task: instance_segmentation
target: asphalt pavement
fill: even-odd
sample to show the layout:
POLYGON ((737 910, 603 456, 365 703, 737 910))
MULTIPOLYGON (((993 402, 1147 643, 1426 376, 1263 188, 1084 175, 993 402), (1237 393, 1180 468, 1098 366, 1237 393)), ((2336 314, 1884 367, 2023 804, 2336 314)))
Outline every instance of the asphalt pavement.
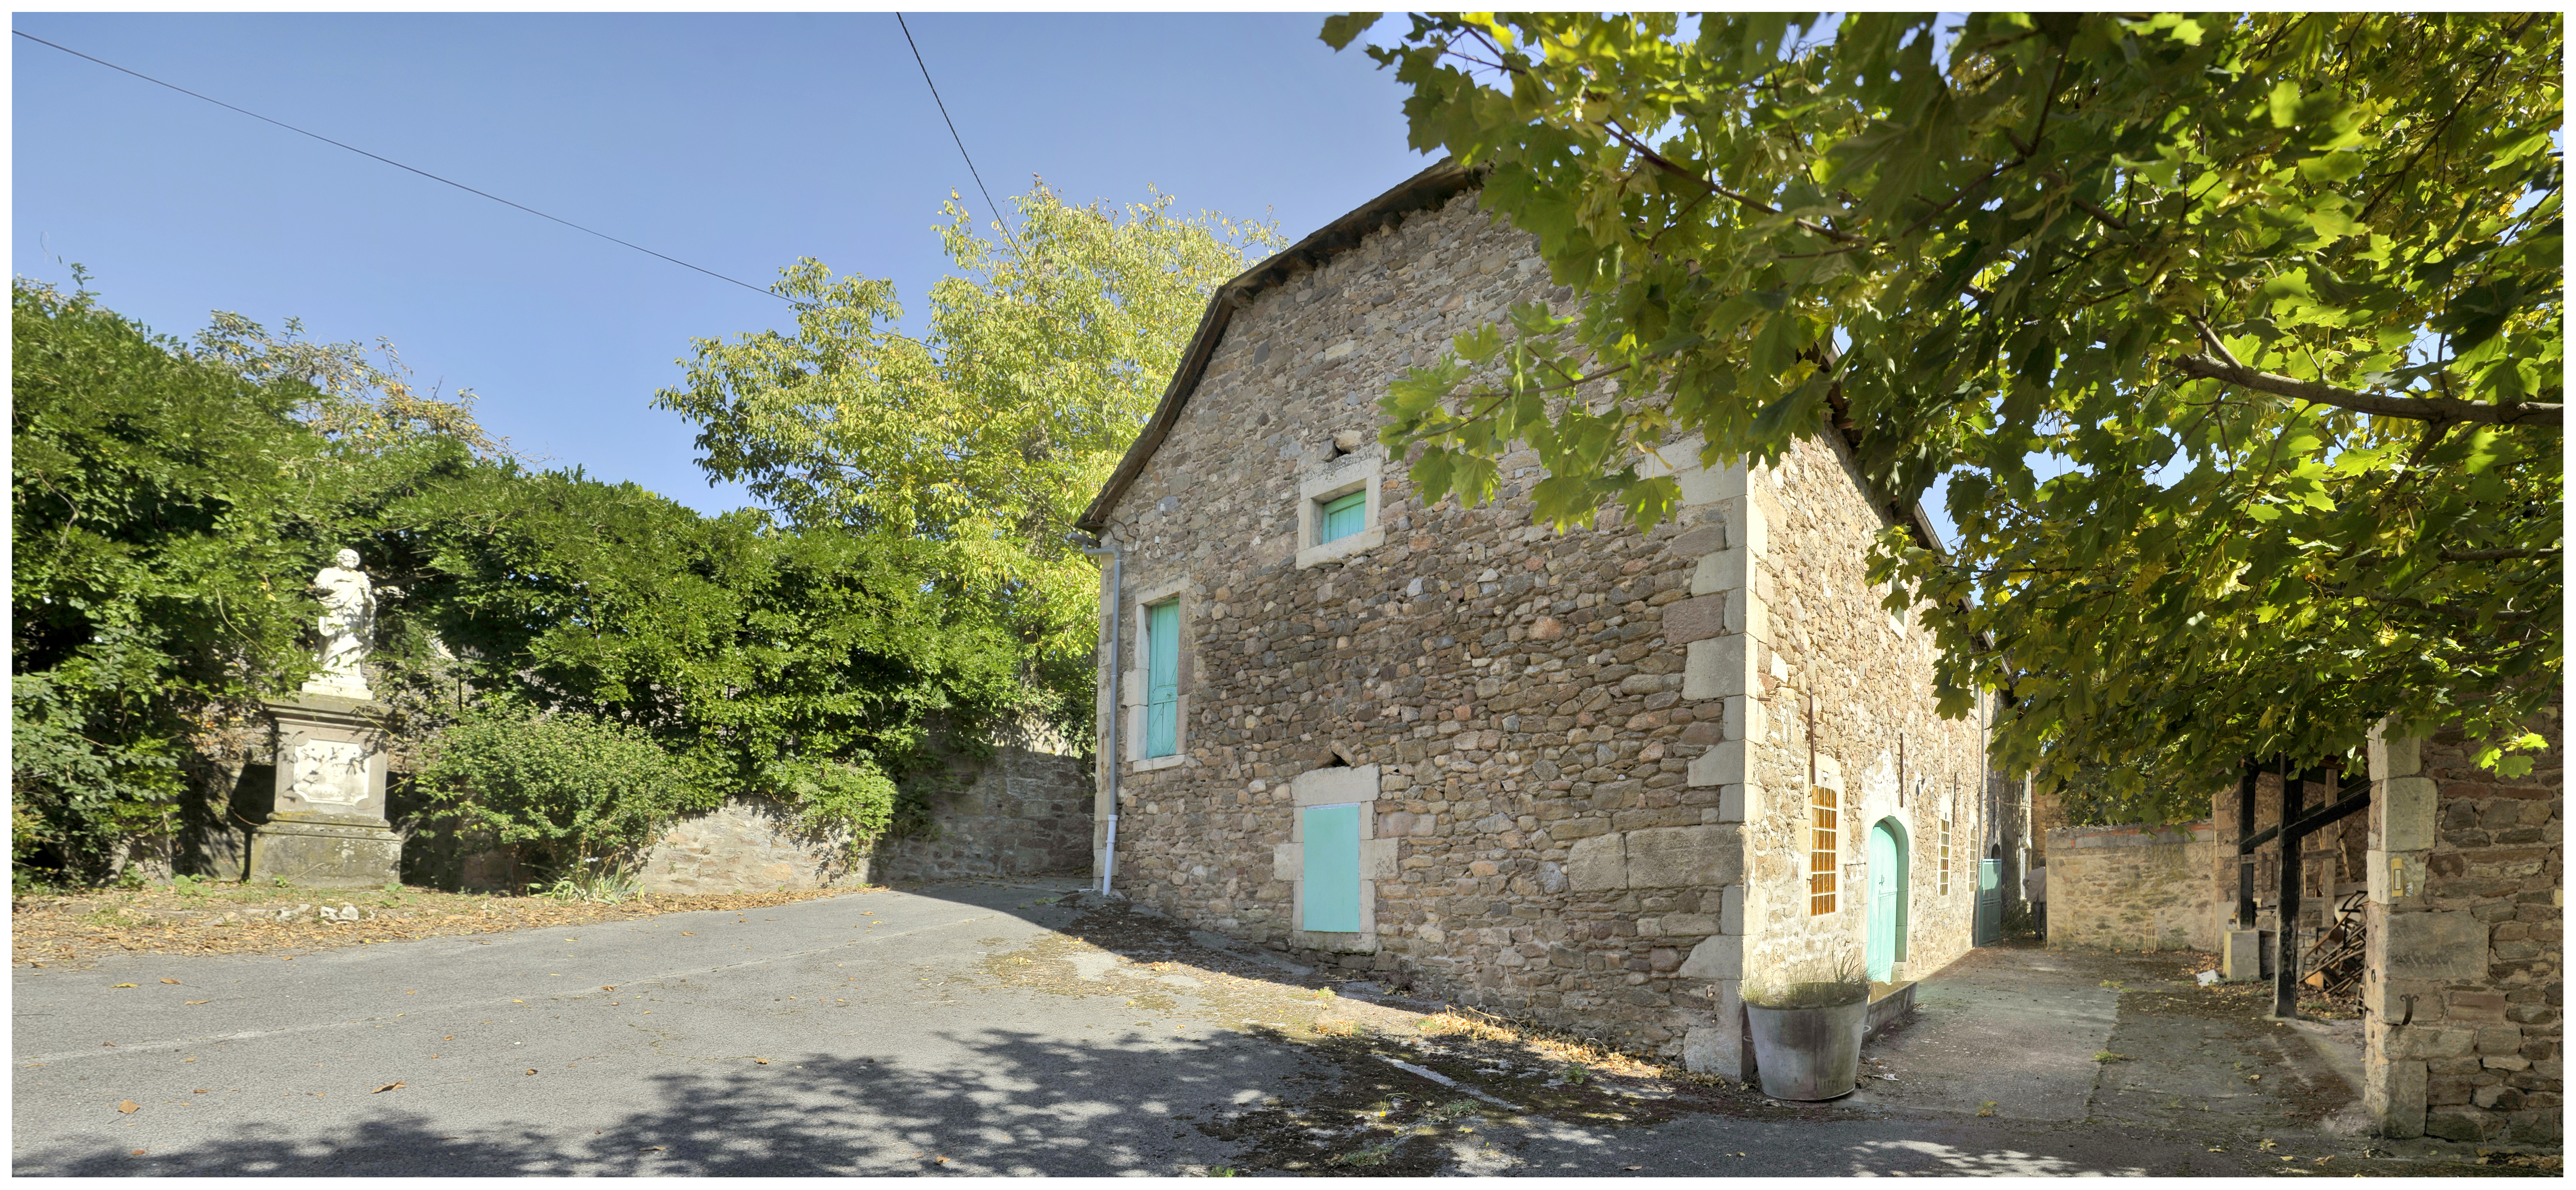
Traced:
MULTIPOLYGON (((2116 994, 2083 971, 1963 970, 1880 1055, 1878 1088, 1835 1104, 1790 1107, 1735 1088, 1570 1081, 1533 1052, 1417 1028, 1432 1008, 1361 983, 1329 988, 1313 971, 1049 883, 865 892, 738 913, 688 913, 573 928, 389 943, 293 956, 112 957, 85 969, 15 969, 12 1171, 21 1175, 1180 1175, 1229 1171, 1581 1175, 2202 1174, 2355 1169, 2361 1142, 2244 1118, 2236 1122, 2295 1142, 2278 1152, 2175 1121, 2111 1118, 2082 1106, 2098 1092, 2086 1072, 2116 994), (2009 997, 2046 984, 2060 989, 2043 1029, 2008 1038, 2009 997), (1911 1083, 1959 1080, 1981 1052, 1996 1084, 2038 1084, 2020 1096, 1962 1086, 1909 1103, 1911 1083), (1992 1119, 1963 1110, 1968 1098, 2005 1101, 1992 1119)), ((2058 964, 2039 955, 1983 962, 2058 964)))
POLYGON ((117 958, 85 970, 21 969, 15 974, 13 1164, 16 1174, 268 1174, 313 1175, 1104 1173, 1164 1172, 1221 1159, 1229 1145, 1171 1124, 1179 1105, 1254 1096, 1297 1066, 1298 1051, 1197 1022, 1150 1019, 1113 998, 967 992, 976 963, 1068 922, 1071 909, 1026 903, 1062 889, 980 886, 929 896, 874 892, 737 913, 692 913, 568 929, 341 949, 294 957, 117 958))

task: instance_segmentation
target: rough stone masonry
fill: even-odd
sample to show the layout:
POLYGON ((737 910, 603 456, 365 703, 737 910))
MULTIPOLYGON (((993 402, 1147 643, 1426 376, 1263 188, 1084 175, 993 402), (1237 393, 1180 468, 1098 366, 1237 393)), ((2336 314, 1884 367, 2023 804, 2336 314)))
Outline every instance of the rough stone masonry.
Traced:
POLYGON ((1435 168, 1222 289, 1172 395, 1084 522, 1121 550, 1121 588, 1104 592, 1101 738, 1116 743, 1116 853, 1117 889, 1200 927, 1293 950, 1311 961, 1388 974, 1423 990, 1740 1075, 1740 981, 1859 951, 1870 829, 1898 836, 1899 973, 1941 966, 1968 947, 1977 859, 1989 842, 1980 724, 1935 715, 1928 634, 1884 608, 1863 573, 1872 536, 1891 524, 1837 439, 1803 442, 1775 468, 1701 470, 1693 442, 1666 451, 1685 497, 1679 517, 1642 534, 1616 521, 1560 532, 1530 524, 1529 489, 1542 475, 1532 452, 1505 457, 1494 505, 1426 504, 1376 442, 1376 399, 1405 367, 1430 363, 1451 338, 1525 300, 1571 308, 1522 234, 1477 209, 1472 180, 1435 168), (1301 807, 1358 803, 1362 886, 1358 931, 1307 931, 1300 920, 1301 807), (1170 755, 1145 755, 1149 607, 1177 601, 1176 745, 1170 755), (1328 542, 1316 532, 1321 501, 1364 491, 1365 529, 1328 542), (1819 869, 1843 890, 1830 905, 1809 896, 1819 869))
POLYGON ((2423 739, 2373 739, 2370 750, 2369 950, 2363 1002, 2367 1014, 2365 1099, 2390 1137, 2429 1135, 2449 1140, 2554 1143, 2563 1140, 2563 700, 2529 726, 2548 742, 2532 773, 2506 780, 2471 763, 2471 746, 2454 731, 2423 739))

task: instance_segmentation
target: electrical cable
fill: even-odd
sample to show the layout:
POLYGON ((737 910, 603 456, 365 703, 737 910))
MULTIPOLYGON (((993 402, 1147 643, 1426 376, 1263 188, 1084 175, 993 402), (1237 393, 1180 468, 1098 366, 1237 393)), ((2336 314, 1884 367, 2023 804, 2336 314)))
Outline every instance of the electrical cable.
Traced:
POLYGON ((795 305, 794 300, 766 289, 618 238, 382 156, 260 114, 18 30, 12 30, 18 36, 166 88, 384 163, 669 262, 795 305))
POLYGON ((938 92, 915 41, 899 11, 894 14, 921 71, 935 103, 975 181, 998 225, 1012 245, 1014 252, 1024 256, 1000 209, 981 180, 980 176, 938 92))

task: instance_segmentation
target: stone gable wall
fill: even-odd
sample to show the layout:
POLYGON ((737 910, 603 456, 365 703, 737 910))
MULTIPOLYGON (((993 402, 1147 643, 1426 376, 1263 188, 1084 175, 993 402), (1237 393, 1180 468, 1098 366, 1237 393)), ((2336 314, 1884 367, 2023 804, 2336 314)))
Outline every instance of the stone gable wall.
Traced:
POLYGON ((1868 831, 1891 818, 1902 828, 1912 868, 1905 976, 1925 975, 1955 959, 1972 946, 1976 863, 1987 835, 1982 705, 1969 720, 1942 719, 1936 711, 1933 663, 1937 646, 1912 611, 1899 616, 1880 605, 1886 591, 1867 582, 1867 551, 1889 520, 1872 505, 1853 461, 1838 440, 1802 440, 1778 465, 1751 479, 1748 486, 1766 520, 1767 549, 1757 561, 1748 601, 1765 611, 1750 617, 1752 672, 1743 681, 1764 703, 1747 772, 1747 819, 1758 893, 1747 963, 1751 970, 1808 971, 1857 951, 1866 907, 1868 831), (1837 792, 1841 860, 1835 913, 1813 914, 1807 893, 1811 836, 1808 773, 1812 761, 1820 784, 1837 792), (1949 891, 1937 891, 1938 838, 1945 815, 1953 838, 1949 891))
MULTIPOLYGON (((1739 769, 1748 727, 1727 721, 1733 703, 1692 687, 1693 661, 1746 634, 1724 569, 1748 556, 1726 476, 1683 467, 1685 506, 1676 519, 1642 535, 1606 520, 1562 533, 1530 525, 1528 488, 1540 477, 1534 453, 1503 459, 1498 503, 1424 505, 1399 460, 1381 460, 1374 402, 1406 366, 1430 363, 1453 335, 1535 298, 1567 309, 1526 237, 1488 218, 1472 192, 1371 235, 1321 266, 1259 294, 1234 320, 1168 438, 1112 512, 1106 536, 1123 546, 1118 654, 1104 667, 1102 732, 1122 740, 1116 888, 1194 925, 1299 952, 1308 961, 1388 974, 1427 991, 1617 1042, 1677 1054, 1739 976, 1746 922, 1744 813, 1707 759, 1732 740, 1739 769), (1370 849, 1390 843, 1362 935, 1313 935, 1295 929, 1294 838, 1299 789, 1372 771, 1370 849), (1178 755, 1141 762, 1141 600, 1176 594, 1183 623, 1178 755), (1332 559, 1298 538, 1299 501, 1374 469, 1380 542, 1332 559), (1115 667, 1124 706, 1109 707, 1107 673, 1115 667)), ((1916 670, 1852 654, 1836 670, 1854 683, 1836 703, 1848 748, 1887 737, 1886 795, 1898 788, 1894 730, 1930 708, 1922 697, 1873 691, 1917 680, 1916 670)), ((1885 614, 1872 610, 1855 574, 1834 596, 1798 595, 1799 657, 1887 652, 1885 614)), ((1844 509, 1796 522, 1796 531, 1855 532, 1830 552, 1833 566, 1854 565, 1875 526, 1844 509)), ((1974 823, 1955 822, 1953 901, 1972 902, 1974 823)), ((1910 738, 1906 779, 1957 749, 1927 724, 1910 738)), ((1943 907, 1918 904, 1917 918, 1944 922, 1916 946, 1930 955, 1952 953, 1943 907)), ((1818 487, 1844 481, 1825 447, 1801 447, 1818 487)))

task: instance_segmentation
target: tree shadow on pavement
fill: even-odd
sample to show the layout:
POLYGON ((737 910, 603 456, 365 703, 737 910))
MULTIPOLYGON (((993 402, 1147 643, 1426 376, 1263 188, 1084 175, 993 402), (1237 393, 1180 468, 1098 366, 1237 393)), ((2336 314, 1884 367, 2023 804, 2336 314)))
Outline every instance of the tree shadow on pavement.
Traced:
POLYGON ((1190 1127, 1238 1104, 1255 1105, 1298 1073, 1305 1051, 1235 1033, 1203 1039, 1125 1038, 1088 1046, 994 1028, 945 1038, 968 1058, 940 1069, 901 1069, 873 1061, 821 1055, 723 1063, 649 1079, 657 1102, 603 1126, 595 1114, 557 1126, 539 1120, 508 1127, 446 1127, 421 1112, 381 1108, 318 1139, 244 1135, 144 1153, 75 1143, 17 1155, 15 1173, 70 1176, 717 1175, 923 1174, 1034 1175, 1179 1174, 1186 1166, 1222 1163, 1235 1147, 1190 1127))

